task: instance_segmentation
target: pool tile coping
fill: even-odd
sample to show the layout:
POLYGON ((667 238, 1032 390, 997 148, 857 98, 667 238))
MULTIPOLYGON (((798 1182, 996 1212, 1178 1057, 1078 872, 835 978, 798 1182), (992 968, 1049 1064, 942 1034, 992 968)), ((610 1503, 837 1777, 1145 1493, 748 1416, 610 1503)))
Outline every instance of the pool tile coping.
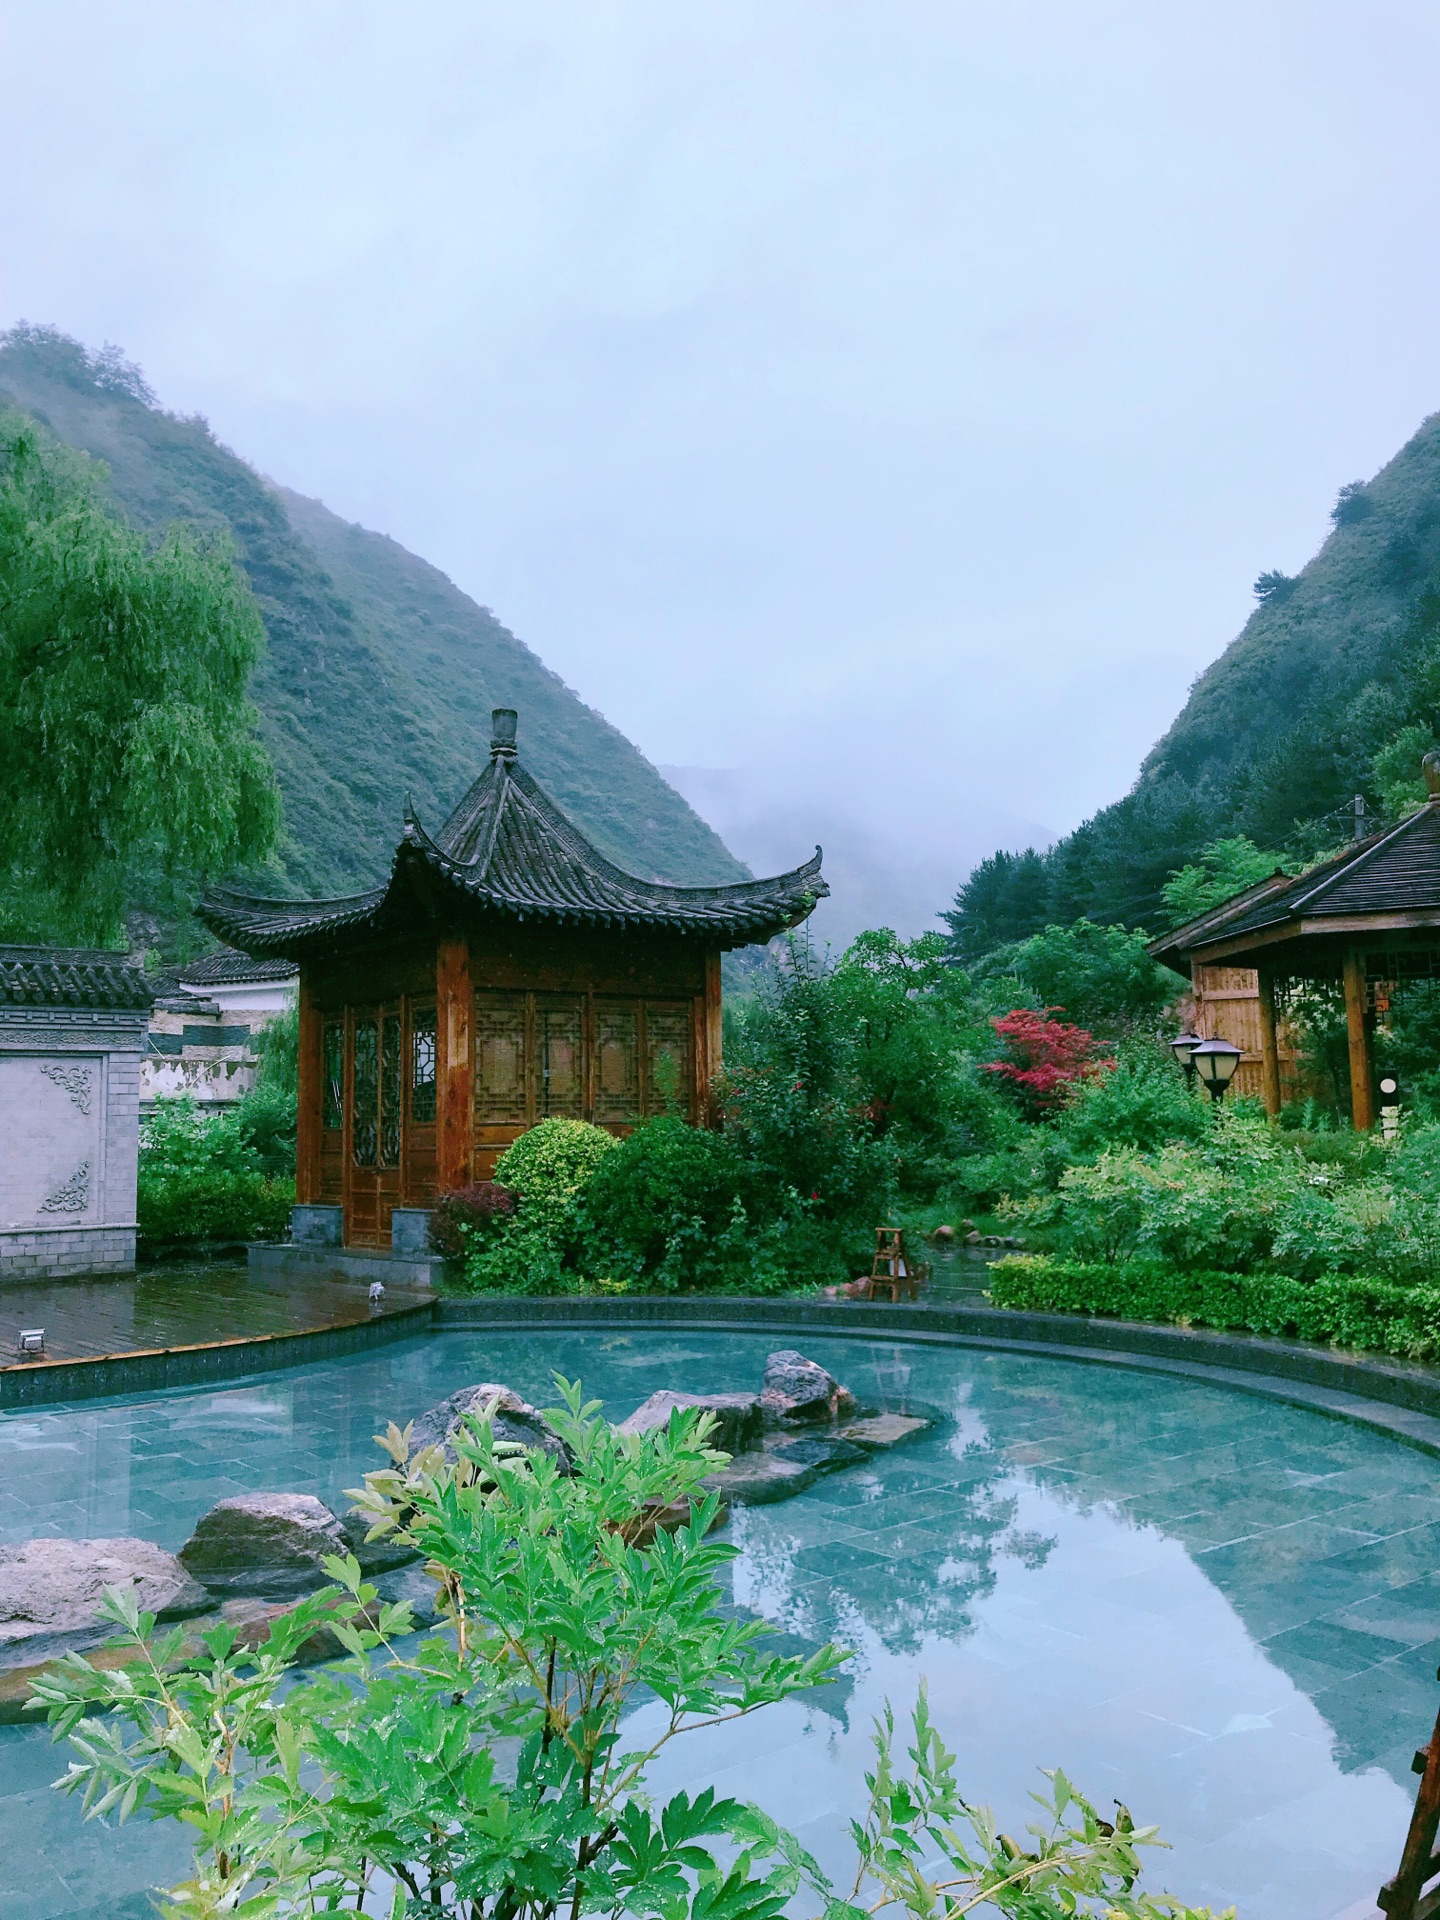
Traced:
POLYGON ((913 1343, 1040 1355, 1174 1376, 1284 1402, 1377 1429, 1403 1443, 1440 1456, 1440 1369, 1276 1339, 1112 1320, 962 1305, 635 1296, 613 1298, 500 1296, 434 1299, 387 1308, 370 1319, 149 1351, 0 1368, 0 1411, 207 1384, 346 1356, 381 1344, 466 1328, 536 1330, 549 1326, 614 1330, 617 1326, 676 1325, 727 1331, 804 1331, 865 1340, 888 1335, 913 1343))

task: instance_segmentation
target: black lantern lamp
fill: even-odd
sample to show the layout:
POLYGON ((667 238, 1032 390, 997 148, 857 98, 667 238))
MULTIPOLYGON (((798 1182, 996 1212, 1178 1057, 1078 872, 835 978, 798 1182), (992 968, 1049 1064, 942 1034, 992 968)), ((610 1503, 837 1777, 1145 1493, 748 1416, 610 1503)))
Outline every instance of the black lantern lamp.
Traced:
POLYGON ((1211 1039, 1199 1043, 1192 1051, 1191 1057, 1194 1067, 1213 1100, 1221 1102, 1242 1057, 1242 1049, 1223 1039, 1211 1039))
POLYGON ((1185 1031, 1174 1037, 1170 1043, 1171 1050, 1178 1064, 1182 1066, 1189 1081, 1193 1081, 1196 1071, 1194 1056, 1195 1049, 1202 1044, 1201 1036, 1191 1031, 1185 1031))

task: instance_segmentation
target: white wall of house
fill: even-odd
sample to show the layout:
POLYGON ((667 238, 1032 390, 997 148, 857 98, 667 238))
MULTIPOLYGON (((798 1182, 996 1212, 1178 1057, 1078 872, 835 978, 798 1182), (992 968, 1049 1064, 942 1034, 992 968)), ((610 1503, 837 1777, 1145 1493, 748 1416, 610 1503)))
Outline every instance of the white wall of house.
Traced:
POLYGON ((295 1004, 297 989, 294 977, 280 980, 226 981, 192 987, 182 983, 155 1003, 150 1020, 150 1044, 141 1066, 140 1095, 142 1110, 151 1109, 157 1099, 189 1094, 201 1107, 218 1110, 236 1103, 255 1084, 256 1062, 249 1040, 295 1004))

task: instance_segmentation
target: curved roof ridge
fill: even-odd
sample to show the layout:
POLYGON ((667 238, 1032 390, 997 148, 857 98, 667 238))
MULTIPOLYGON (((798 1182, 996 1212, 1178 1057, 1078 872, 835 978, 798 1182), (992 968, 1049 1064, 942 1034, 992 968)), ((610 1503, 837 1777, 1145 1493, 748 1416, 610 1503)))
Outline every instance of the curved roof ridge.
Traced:
POLYGON ((799 923, 829 890, 821 872, 821 851, 783 875, 704 886, 680 886, 631 874, 602 854, 513 755, 514 716, 507 710, 496 715, 511 722, 508 736, 498 732, 490 764, 472 784, 435 836, 428 833, 407 801, 403 831, 386 885, 338 900, 299 902, 266 899, 229 888, 210 889, 201 905, 201 917, 226 943, 252 953, 292 954, 364 925, 388 931, 435 909, 434 888, 423 877, 426 870, 474 907, 523 920, 535 918, 576 925, 665 927, 731 946, 751 944, 799 923))

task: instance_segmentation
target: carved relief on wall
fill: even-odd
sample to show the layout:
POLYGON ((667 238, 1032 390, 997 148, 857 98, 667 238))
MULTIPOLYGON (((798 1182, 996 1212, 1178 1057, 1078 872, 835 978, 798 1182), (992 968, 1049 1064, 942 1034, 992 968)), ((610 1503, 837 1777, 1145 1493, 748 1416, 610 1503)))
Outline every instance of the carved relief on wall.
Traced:
POLYGON ((47 1079, 67 1093, 71 1101, 81 1113, 88 1116, 91 1110, 92 1084, 91 1070, 86 1066, 72 1066, 53 1063, 42 1063, 39 1070, 47 1079))
POLYGON ((46 1214, 83 1212, 89 1207, 91 1163, 85 1160, 72 1175, 41 1202, 39 1211, 46 1214))
POLYGON ((106 1161, 103 1146, 104 1073, 99 1059, 0 1053, 0 1232, 36 1225, 78 1224, 93 1216, 102 1203, 106 1161))

